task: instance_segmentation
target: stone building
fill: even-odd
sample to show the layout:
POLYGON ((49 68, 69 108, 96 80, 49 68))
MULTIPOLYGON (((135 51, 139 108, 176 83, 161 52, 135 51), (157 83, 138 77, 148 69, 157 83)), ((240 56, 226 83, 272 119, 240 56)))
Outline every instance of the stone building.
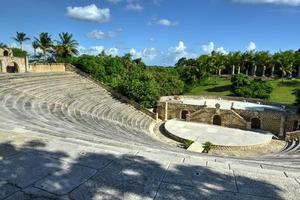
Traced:
POLYGON ((66 70, 66 65, 68 64, 62 63, 38 63, 30 64, 28 63, 28 59, 27 57, 21 58, 23 57, 15 57, 13 54, 12 50, 9 48, 0 48, 0 73, 13 73, 34 72, 65 72, 66 70))
POLYGON ((188 121, 218 125, 232 128, 262 130, 269 131, 280 137, 284 137, 286 132, 289 132, 299 130, 300 120, 300 116, 298 113, 296 108, 291 106, 285 106, 280 104, 248 99, 233 97, 224 97, 220 98, 216 97, 200 96, 177 96, 175 97, 170 96, 166 97, 162 97, 157 103, 157 112, 160 119, 167 120, 176 118, 188 121))
POLYGON ((20 57, 14 57, 12 50, 8 48, 0 48, 0 72, 14 73, 23 72, 27 72, 28 70, 28 61, 27 57, 22 58, 20 57))

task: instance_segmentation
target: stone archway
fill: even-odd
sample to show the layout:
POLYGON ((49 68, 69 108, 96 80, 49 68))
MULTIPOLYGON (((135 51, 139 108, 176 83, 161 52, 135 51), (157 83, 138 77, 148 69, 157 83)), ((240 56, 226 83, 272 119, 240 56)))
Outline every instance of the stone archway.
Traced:
POLYGON ((220 115, 215 115, 213 118, 213 124, 216 125, 221 126, 222 124, 222 120, 220 115))
POLYGON ((4 50, 3 52, 3 56, 9 56, 9 51, 8 50, 4 50))
POLYGON ((298 120, 294 120, 293 129, 293 131, 297 131, 299 128, 299 124, 298 120))
POLYGON ((181 118, 182 120, 186 120, 187 118, 188 113, 189 115, 189 111, 185 110, 182 110, 181 113, 181 118))
POLYGON ((11 63, 9 63, 6 68, 6 72, 9 73, 18 73, 19 71, 19 67, 17 63, 13 62, 11 63))
POLYGON ((252 118, 251 121, 251 129, 261 129, 261 120, 258 118, 252 118))

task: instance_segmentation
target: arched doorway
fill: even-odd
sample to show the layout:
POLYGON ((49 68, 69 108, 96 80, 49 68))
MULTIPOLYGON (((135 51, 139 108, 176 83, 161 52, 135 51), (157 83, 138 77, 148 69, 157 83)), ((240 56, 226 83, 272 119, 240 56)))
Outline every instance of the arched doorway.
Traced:
POLYGON ((298 120, 295 120, 293 126, 293 131, 297 131, 299 128, 299 124, 298 120))
POLYGON ((261 120, 258 118, 252 118, 251 121, 251 129, 261 129, 261 120))
POLYGON ((187 115, 190 113, 186 110, 182 110, 181 113, 181 118, 182 120, 186 120, 187 119, 187 115))
POLYGON ((6 70, 8 73, 18 73, 19 71, 18 65, 15 63, 11 63, 7 65, 6 70))
POLYGON ((9 51, 8 50, 4 50, 3 55, 4 56, 9 56, 9 51))
POLYGON ((219 115, 215 115, 213 118, 213 123, 214 125, 218 125, 221 126, 222 122, 221 116, 219 115))

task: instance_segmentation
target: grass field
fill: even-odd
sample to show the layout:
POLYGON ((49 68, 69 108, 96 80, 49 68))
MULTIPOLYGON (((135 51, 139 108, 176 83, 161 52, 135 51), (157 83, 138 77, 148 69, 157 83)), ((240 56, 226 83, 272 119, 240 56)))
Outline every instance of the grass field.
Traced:
MULTIPOLYGON (((232 95, 230 88, 231 84, 230 79, 221 77, 210 77, 202 83, 196 86, 186 93, 188 95, 202 95, 223 96, 228 96, 232 95)), ((271 80, 270 83, 271 83, 273 87, 273 91, 269 100, 273 102, 276 102, 288 104, 293 104, 295 101, 295 96, 292 94, 295 88, 300 88, 300 79, 293 79, 291 80, 271 80)))

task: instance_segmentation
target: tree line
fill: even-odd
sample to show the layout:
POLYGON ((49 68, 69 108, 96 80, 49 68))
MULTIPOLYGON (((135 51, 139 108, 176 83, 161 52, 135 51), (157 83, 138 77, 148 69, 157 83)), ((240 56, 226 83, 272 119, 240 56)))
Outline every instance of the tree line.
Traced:
MULTIPOLYGON (((197 58, 190 59, 184 58, 179 59, 174 67, 152 66, 148 66, 140 59, 133 59, 129 53, 122 56, 115 56, 107 55, 104 51, 98 55, 79 55, 78 42, 74 39, 72 34, 65 32, 59 34, 59 40, 53 40, 49 33, 43 32, 37 37, 32 38, 32 45, 34 52, 31 58, 30 62, 67 62, 72 64, 83 71, 90 74, 96 79, 111 87, 122 94, 148 108, 153 107, 160 96, 173 95, 178 95, 182 94, 212 75, 219 76, 223 74, 236 75, 232 77, 232 90, 235 95, 240 96, 256 98, 268 98, 272 89, 268 83, 259 79, 251 79, 246 75, 259 76, 265 76, 286 78, 285 77, 299 76, 300 58, 300 51, 283 51, 272 54, 266 51, 262 51, 230 52, 228 55, 213 51, 210 55, 202 55, 197 58)), ((14 49, 14 53, 22 54, 24 42, 31 40, 24 32, 17 32, 13 38, 19 45, 21 49, 14 49)), ((1 43, 0 46, 5 45, 1 43)))
POLYGON ((233 75, 242 73, 248 75, 266 77, 264 76, 274 77, 289 78, 293 76, 300 77, 300 50, 297 51, 289 50, 287 51, 283 51, 277 52, 273 54, 267 51, 250 51, 242 52, 238 51, 225 54, 218 52, 213 51, 210 55, 202 55, 198 58, 192 59, 183 58, 179 59, 175 66, 178 68, 182 68, 181 72, 182 78, 186 79, 187 82, 192 83, 197 83, 199 79, 207 74, 214 74, 218 75, 227 74, 233 75))

